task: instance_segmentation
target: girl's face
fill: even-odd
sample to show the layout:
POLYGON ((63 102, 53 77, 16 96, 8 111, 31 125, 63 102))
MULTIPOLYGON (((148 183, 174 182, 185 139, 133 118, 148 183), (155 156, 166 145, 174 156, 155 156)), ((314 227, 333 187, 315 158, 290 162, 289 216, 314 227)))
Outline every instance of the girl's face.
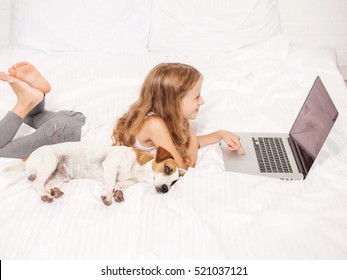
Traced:
POLYGON ((200 106, 204 104, 204 101, 201 96, 201 91, 202 79, 200 78, 193 88, 181 99, 181 108, 183 116, 185 119, 189 119, 193 120, 196 118, 199 111, 200 106))

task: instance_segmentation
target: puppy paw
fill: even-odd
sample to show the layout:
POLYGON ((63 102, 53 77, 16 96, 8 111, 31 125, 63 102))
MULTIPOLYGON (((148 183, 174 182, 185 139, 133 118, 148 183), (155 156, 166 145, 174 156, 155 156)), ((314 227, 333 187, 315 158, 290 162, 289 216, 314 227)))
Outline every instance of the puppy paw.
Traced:
POLYGON ((122 191, 120 190, 113 190, 113 197, 116 203, 117 202, 123 202, 124 200, 124 196, 122 191))
POLYGON ((110 206, 112 204, 112 200, 108 199, 107 196, 102 195, 101 198, 103 202, 106 206, 110 206))
POLYGON ((52 188, 50 194, 51 192, 51 195, 55 198, 59 198, 63 196, 64 194, 60 189, 55 187, 56 188, 52 188))
POLYGON ((41 200, 45 202, 49 203, 53 202, 53 198, 47 195, 43 195, 42 197, 41 195, 41 200))

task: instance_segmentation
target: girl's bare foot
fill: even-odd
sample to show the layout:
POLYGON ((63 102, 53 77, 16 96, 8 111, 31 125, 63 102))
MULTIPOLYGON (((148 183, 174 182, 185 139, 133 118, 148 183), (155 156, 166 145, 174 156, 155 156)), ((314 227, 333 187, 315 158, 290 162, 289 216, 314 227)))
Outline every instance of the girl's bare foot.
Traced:
POLYGON ((4 81, 9 83, 15 93, 17 97, 17 103, 12 111, 23 119, 25 119, 28 114, 42 101, 44 97, 44 93, 36 88, 32 87, 25 82, 17 78, 2 72, 0 72, 0 80, 4 81))
POLYGON ((8 71, 11 76, 16 77, 21 80, 25 82, 34 88, 38 89, 44 93, 48 93, 51 89, 51 87, 49 83, 42 75, 34 66, 27 62, 19 62, 11 67, 8 71))

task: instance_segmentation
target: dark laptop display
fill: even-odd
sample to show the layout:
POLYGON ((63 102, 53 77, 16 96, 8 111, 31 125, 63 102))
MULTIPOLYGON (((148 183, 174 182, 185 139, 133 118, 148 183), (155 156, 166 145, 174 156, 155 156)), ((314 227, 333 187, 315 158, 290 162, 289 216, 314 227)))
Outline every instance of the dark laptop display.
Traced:
POLYGON ((332 128, 338 116, 338 112, 327 91, 319 77, 318 76, 304 103, 289 133, 291 141, 292 141, 299 155, 301 165, 304 170, 304 174, 307 174, 322 147, 332 128))

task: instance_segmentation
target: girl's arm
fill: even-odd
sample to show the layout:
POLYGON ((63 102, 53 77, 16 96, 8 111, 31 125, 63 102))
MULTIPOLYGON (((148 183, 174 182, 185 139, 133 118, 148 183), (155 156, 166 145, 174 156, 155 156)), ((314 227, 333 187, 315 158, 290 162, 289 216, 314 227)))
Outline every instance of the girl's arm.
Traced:
POLYGON ((232 150, 238 150, 242 153, 240 154, 245 154, 245 152, 241 144, 239 136, 232 133, 228 131, 222 130, 220 130, 206 135, 198 136, 197 137, 199 143, 199 147, 201 148, 211 144, 213 144, 223 140, 227 143, 229 149, 232 150))
POLYGON ((160 117, 151 116, 146 119, 144 124, 139 134, 143 138, 150 140, 156 147, 160 146, 162 147, 171 153, 178 167, 183 169, 187 169, 188 165, 184 162, 182 158, 178 152, 172 140, 168 129, 165 123, 160 117))
POLYGON ((189 129, 190 143, 188 148, 188 152, 190 157, 192 161, 191 165, 193 168, 196 164, 197 160, 197 155, 199 147, 199 142, 197 137, 194 131, 190 128, 189 129))

